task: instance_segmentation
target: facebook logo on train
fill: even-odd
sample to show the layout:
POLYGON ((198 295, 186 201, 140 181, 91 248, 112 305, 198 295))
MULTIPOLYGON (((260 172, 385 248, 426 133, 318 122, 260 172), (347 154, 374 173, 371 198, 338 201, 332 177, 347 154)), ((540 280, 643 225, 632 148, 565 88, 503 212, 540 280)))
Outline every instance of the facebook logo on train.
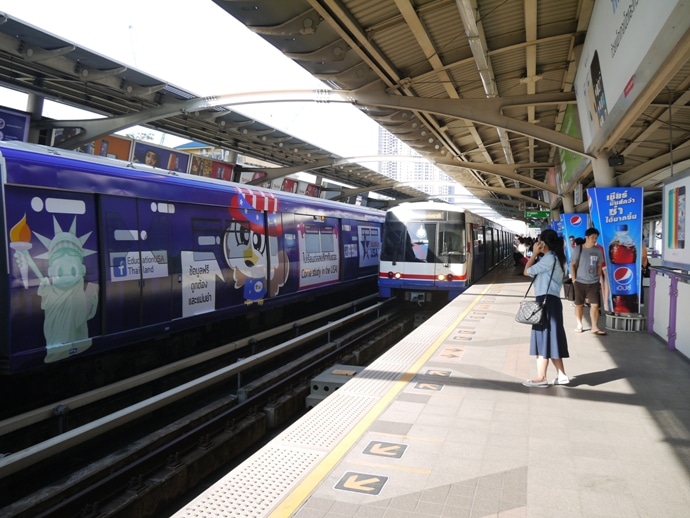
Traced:
POLYGON ((120 277, 127 277, 127 272, 126 257, 118 257, 113 259, 113 276, 117 278, 120 277))

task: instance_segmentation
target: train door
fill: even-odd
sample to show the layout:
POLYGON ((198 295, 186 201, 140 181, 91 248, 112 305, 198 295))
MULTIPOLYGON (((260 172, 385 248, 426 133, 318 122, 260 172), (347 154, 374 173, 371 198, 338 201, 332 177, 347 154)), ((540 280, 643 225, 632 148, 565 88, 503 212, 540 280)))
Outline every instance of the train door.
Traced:
POLYGON ((496 249, 498 245, 498 239, 496 235, 496 229, 490 227, 486 229, 486 245, 488 257, 488 262, 487 260, 488 268, 485 270, 487 271, 491 270, 496 264, 498 253, 496 249))
POLYGON ((141 297, 140 276, 136 268, 129 268, 141 262, 138 237, 137 200, 132 198, 102 196, 100 201, 101 239, 102 254, 106 265, 104 293, 104 321, 106 333, 110 334, 140 327, 141 315, 141 297))
POLYGON ((446 274, 451 273, 455 279, 460 280, 466 279, 467 270, 466 267, 467 257, 465 239, 465 229, 461 222, 453 221, 439 223, 436 255, 437 259, 437 273, 436 278, 438 283, 438 274, 446 274))
POLYGON ((172 291, 167 261, 169 238, 168 220, 160 203, 129 198, 103 196, 101 200, 102 244, 104 256, 108 258, 106 262, 106 277, 108 281, 105 287, 105 326, 108 333, 115 333, 171 319, 172 291))
POLYGON ((472 282, 482 276, 486 270, 486 253, 484 227, 479 225, 473 224, 472 227, 472 253, 473 257, 472 274, 472 282))
POLYGON ((484 273, 488 272, 493 267, 494 261, 494 251, 493 228, 484 226, 484 231, 485 258, 485 266, 484 273))

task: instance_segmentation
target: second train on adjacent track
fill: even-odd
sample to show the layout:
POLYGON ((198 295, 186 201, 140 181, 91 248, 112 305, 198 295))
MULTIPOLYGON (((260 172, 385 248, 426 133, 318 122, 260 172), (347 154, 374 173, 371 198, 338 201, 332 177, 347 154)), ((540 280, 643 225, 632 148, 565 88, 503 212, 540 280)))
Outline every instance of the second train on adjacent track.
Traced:
POLYGON ((420 303, 445 303, 456 297, 488 272, 513 255, 514 232, 492 221, 465 210, 459 206, 436 202, 402 203, 388 210, 385 220, 379 272, 379 295, 384 298, 397 297, 403 300, 420 303))
POLYGON ((375 290, 383 211, 146 167, 105 158, 29 144, 4 142, 0 144, 0 236, 4 246, 0 246, 0 320, 0 374, 11 374, 74 358, 117 350, 145 340, 159 340, 176 332, 207 325, 232 317, 253 316, 304 303, 318 297, 355 293, 361 287, 375 290))

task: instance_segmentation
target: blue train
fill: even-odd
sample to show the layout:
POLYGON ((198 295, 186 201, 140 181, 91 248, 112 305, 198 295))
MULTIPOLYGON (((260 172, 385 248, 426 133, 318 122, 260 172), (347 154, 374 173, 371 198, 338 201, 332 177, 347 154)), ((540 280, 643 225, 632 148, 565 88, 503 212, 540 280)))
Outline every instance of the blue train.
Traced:
POLYGON ((0 259, 0 291, 2 295, 0 345, 0 372, 7 374, 26 371, 37 366, 101 352, 224 318, 281 306, 335 290, 343 290, 366 281, 375 286, 384 213, 373 209, 171 172, 30 144, 0 142, 0 159, 2 210, 0 222, 4 239, 0 259))
POLYGON ((446 303, 461 294, 464 290, 513 254, 514 233, 498 224, 455 205, 436 202, 413 202, 401 204, 388 210, 385 221, 379 273, 379 295, 384 298, 397 297, 402 300, 420 303, 446 303))

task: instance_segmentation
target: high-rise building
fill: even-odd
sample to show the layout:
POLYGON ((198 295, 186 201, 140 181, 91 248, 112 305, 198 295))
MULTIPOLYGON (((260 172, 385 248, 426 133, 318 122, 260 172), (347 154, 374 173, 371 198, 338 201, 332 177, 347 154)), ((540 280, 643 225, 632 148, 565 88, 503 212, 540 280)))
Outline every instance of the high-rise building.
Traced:
POLYGON ((454 194, 454 181, 430 162, 422 159, 421 155, 382 127, 379 127, 378 155, 394 155, 398 157, 410 157, 410 161, 399 158, 389 161, 382 161, 380 165, 380 172, 400 182, 407 183, 431 196, 437 196, 441 198, 454 194))

